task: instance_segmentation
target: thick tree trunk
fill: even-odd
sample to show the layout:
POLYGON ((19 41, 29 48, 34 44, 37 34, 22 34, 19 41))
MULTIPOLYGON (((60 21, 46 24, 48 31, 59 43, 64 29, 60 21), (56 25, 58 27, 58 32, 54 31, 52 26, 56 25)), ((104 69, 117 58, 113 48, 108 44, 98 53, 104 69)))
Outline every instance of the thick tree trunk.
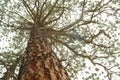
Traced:
POLYGON ((44 41, 38 39, 34 39, 31 37, 28 43, 27 49, 26 52, 26 62, 23 70, 22 73, 21 79, 17 79, 20 80, 70 80, 66 71, 61 64, 59 60, 55 54, 51 49, 48 44, 44 41))

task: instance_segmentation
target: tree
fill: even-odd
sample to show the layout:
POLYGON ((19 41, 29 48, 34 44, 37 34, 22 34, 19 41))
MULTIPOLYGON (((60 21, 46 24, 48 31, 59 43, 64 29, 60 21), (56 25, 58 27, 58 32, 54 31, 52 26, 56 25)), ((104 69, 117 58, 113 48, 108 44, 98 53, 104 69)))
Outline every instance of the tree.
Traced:
MULTIPOLYGON (((32 25, 33 23, 33 26, 31 28, 30 38, 28 42, 26 53, 26 55, 24 65, 22 62, 21 70, 18 79, 21 80, 59 80, 57 79, 62 80, 70 80, 66 71, 62 66, 59 60, 56 56, 55 54, 50 47, 47 39, 47 35, 48 36, 52 37, 51 36, 55 34, 49 35, 53 32, 46 32, 46 30, 49 31, 43 26, 47 24, 48 23, 45 23, 46 18, 48 17, 55 6, 57 4, 58 0, 56 0, 55 4, 52 7, 45 17, 41 20, 40 15, 42 14, 41 11, 40 6, 40 2, 37 0, 35 2, 33 10, 31 7, 30 9, 30 7, 27 3, 27 2, 23 0, 23 3, 27 10, 29 14, 30 14, 33 21, 34 22, 30 24, 32 25), (46 24, 43 24, 44 23, 46 24)), ((50 29, 51 31, 56 32, 56 31, 50 29)), ((43 6, 44 8, 44 4, 43 2, 43 6)))
POLYGON ((74 77, 78 76, 78 73, 82 73, 86 75, 85 77, 81 75, 83 80, 87 80, 92 79, 102 80, 100 74, 104 74, 103 79, 110 80, 114 78, 114 75, 119 77, 119 63, 116 59, 119 54, 119 42, 116 36, 118 36, 114 31, 118 29, 119 23, 119 2, 115 0, 114 1, 110 0, 106 1, 102 0, 95 1, 97 0, 71 0, 67 1, 63 0, 56 0, 52 1, 48 0, 25 0, 14 2, 9 1, 4 3, 1 2, 2 5, 1 10, 1 22, 2 30, 2 34, 7 36, 9 32, 16 34, 12 39, 14 42, 9 46, 13 48, 8 51, 7 54, 2 54, 7 52, 0 52, 3 58, 0 62, 7 71, 4 73, 12 76, 5 77, 7 76, 5 75, 1 78, 6 80, 13 79, 26 80, 24 79, 32 80, 36 79, 41 80, 45 79, 48 80, 58 80, 56 79, 65 80, 70 80, 68 74, 70 75, 71 79, 77 79, 74 77), (118 68, 118 71, 113 70, 111 69, 118 68), (25 51, 25 46, 22 44, 26 45, 27 49, 25 51), (14 69, 10 68, 14 65, 14 69), (94 70, 94 72, 90 72, 90 70, 94 70), (19 73, 15 73, 15 71, 19 71, 19 73), (114 18, 114 21, 109 19, 114 18), (27 42, 28 39, 28 44, 23 44, 27 42), (4 63, 5 59, 8 62, 4 63), (13 64, 17 62, 15 61, 19 62, 17 64, 13 64), (89 69, 89 71, 83 69, 89 69), (89 60, 89 64, 87 63, 89 60), (68 73, 67 75, 66 69, 68 73), (5 14, 3 13, 8 12, 5 14))

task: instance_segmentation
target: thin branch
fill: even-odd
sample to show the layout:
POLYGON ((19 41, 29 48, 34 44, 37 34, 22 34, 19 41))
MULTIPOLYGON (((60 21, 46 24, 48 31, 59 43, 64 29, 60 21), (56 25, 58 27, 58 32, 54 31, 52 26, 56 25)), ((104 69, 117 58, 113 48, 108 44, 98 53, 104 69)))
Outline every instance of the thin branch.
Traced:
POLYGON ((39 19, 41 19, 43 11, 43 8, 47 1, 48 0, 45 0, 42 5, 39 13, 39 19))
POLYGON ((34 19, 35 15, 31 8, 30 7, 26 2, 27 1, 23 0, 23 3, 27 11, 33 20, 34 22, 35 20, 34 19))
POLYGON ((94 9, 91 9, 91 10, 86 10, 85 12, 96 12, 103 8, 104 6, 108 5, 111 2, 111 0, 102 5, 101 4, 102 3, 102 0, 100 2, 98 2, 98 4, 96 4, 96 7, 94 9), (100 5, 101 5, 101 6, 100 5))
POLYGON ((42 20, 43 23, 46 19, 51 13, 55 7, 58 1, 59 0, 56 0, 56 1, 52 7, 47 14, 42 20))
MULTIPOLYGON (((10 69, 12 67, 8 68, 8 65, 4 62, 1 60, 0 61, 1 65, 4 65, 5 69, 6 67, 7 72, 9 72, 12 77, 16 80, 17 79, 15 75, 12 73, 10 69)), ((18 59, 17 58, 17 60, 18 60, 18 59)))
POLYGON ((94 56, 92 59, 94 60, 100 58, 98 59, 104 58, 102 59, 107 58, 110 56, 94 56))
POLYGON ((69 29, 81 21, 82 21, 83 18, 84 8, 86 4, 85 0, 84 0, 83 4, 82 11, 81 15, 79 19, 72 23, 60 30, 60 31, 64 31, 69 29))
MULTIPOLYGON (((104 4, 100 7, 98 9, 98 5, 95 6, 97 7, 93 10, 83 11, 84 9, 84 7, 86 4, 85 0, 84 1, 82 11, 81 17, 77 20, 66 27, 65 27, 62 29, 60 30, 63 31, 67 30, 73 27, 74 28, 73 26, 77 24, 81 21, 84 21, 82 20, 83 18, 83 13, 86 12, 94 12, 99 10, 105 6, 105 5, 109 4, 109 3, 111 0, 104 4)), ((82 23, 82 25, 92 23, 93 22, 94 23, 98 23, 95 21, 91 21, 93 17, 97 16, 99 14, 95 15, 92 14, 91 16, 91 20, 85 21, 85 23, 82 23)), ((99 5, 101 3, 100 1, 99 5)))
POLYGON ((108 46, 101 44, 97 44, 93 42, 90 44, 93 44, 99 47, 110 48, 110 46, 108 46))
POLYGON ((95 65, 98 65, 104 68, 104 69, 107 73, 107 76, 109 80, 111 80, 111 74, 109 70, 106 66, 99 63, 93 62, 93 61, 91 62, 95 65))
MULTIPOLYGON (((104 30, 100 30, 96 35, 91 36, 91 39, 87 40, 85 39, 83 40, 87 43, 92 43, 95 38, 99 36, 99 35, 103 33, 105 35, 110 38, 111 37, 107 34, 106 34, 104 30)), ((94 44, 95 44, 95 43, 94 42, 94 44)))
POLYGON ((40 3, 39 0, 36 0, 35 2, 37 10, 36 15, 37 16, 39 16, 40 7, 40 3))
POLYGON ((43 24, 43 26, 50 24, 60 19, 64 12, 64 7, 63 7, 61 12, 58 17, 50 21, 43 24))
POLYGON ((88 58, 90 56, 85 56, 87 55, 80 54, 77 52, 67 44, 56 38, 52 37, 49 37, 52 39, 56 42, 61 44, 65 46, 71 51, 77 55, 84 58, 88 58))
POLYGON ((8 67, 6 63, 4 62, 2 61, 4 60, 0 60, 0 64, 1 63, 0 65, 5 65, 4 66, 8 71, 8 67))

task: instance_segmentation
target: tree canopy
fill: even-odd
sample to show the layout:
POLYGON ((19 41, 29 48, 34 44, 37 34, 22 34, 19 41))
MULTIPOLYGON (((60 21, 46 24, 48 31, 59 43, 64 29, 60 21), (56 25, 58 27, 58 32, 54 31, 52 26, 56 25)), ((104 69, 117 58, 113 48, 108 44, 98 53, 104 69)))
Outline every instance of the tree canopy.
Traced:
POLYGON ((3 80, 16 80, 19 72, 19 68, 22 62, 22 57, 24 56, 24 52, 26 48, 29 37, 29 32, 30 34, 31 26, 36 23, 35 22, 39 21, 39 26, 43 26, 44 34, 46 34, 42 36, 48 37, 47 38, 51 47, 56 54, 59 58, 64 67, 66 68, 72 80, 115 80, 120 79, 120 61, 119 63, 120 55, 120 37, 119 39, 120 33, 120 1, 116 0, 3 0, 1 1, 0 2, 0 34, 0 78, 3 80), (34 19, 32 18, 36 16, 39 18, 34 19))

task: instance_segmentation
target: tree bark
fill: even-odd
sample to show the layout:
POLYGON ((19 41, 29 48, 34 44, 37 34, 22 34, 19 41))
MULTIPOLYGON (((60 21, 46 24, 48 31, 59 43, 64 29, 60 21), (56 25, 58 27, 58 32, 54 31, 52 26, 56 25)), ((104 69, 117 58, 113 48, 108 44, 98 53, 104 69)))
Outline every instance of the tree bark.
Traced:
POLYGON ((36 39, 31 36, 28 42, 27 48, 26 50, 25 65, 21 67, 23 68, 21 73, 22 75, 21 74, 21 79, 19 78, 18 80, 70 80, 70 79, 66 71, 62 65, 61 64, 59 60, 55 54, 52 50, 50 46, 49 46, 47 42, 41 39, 36 39))

